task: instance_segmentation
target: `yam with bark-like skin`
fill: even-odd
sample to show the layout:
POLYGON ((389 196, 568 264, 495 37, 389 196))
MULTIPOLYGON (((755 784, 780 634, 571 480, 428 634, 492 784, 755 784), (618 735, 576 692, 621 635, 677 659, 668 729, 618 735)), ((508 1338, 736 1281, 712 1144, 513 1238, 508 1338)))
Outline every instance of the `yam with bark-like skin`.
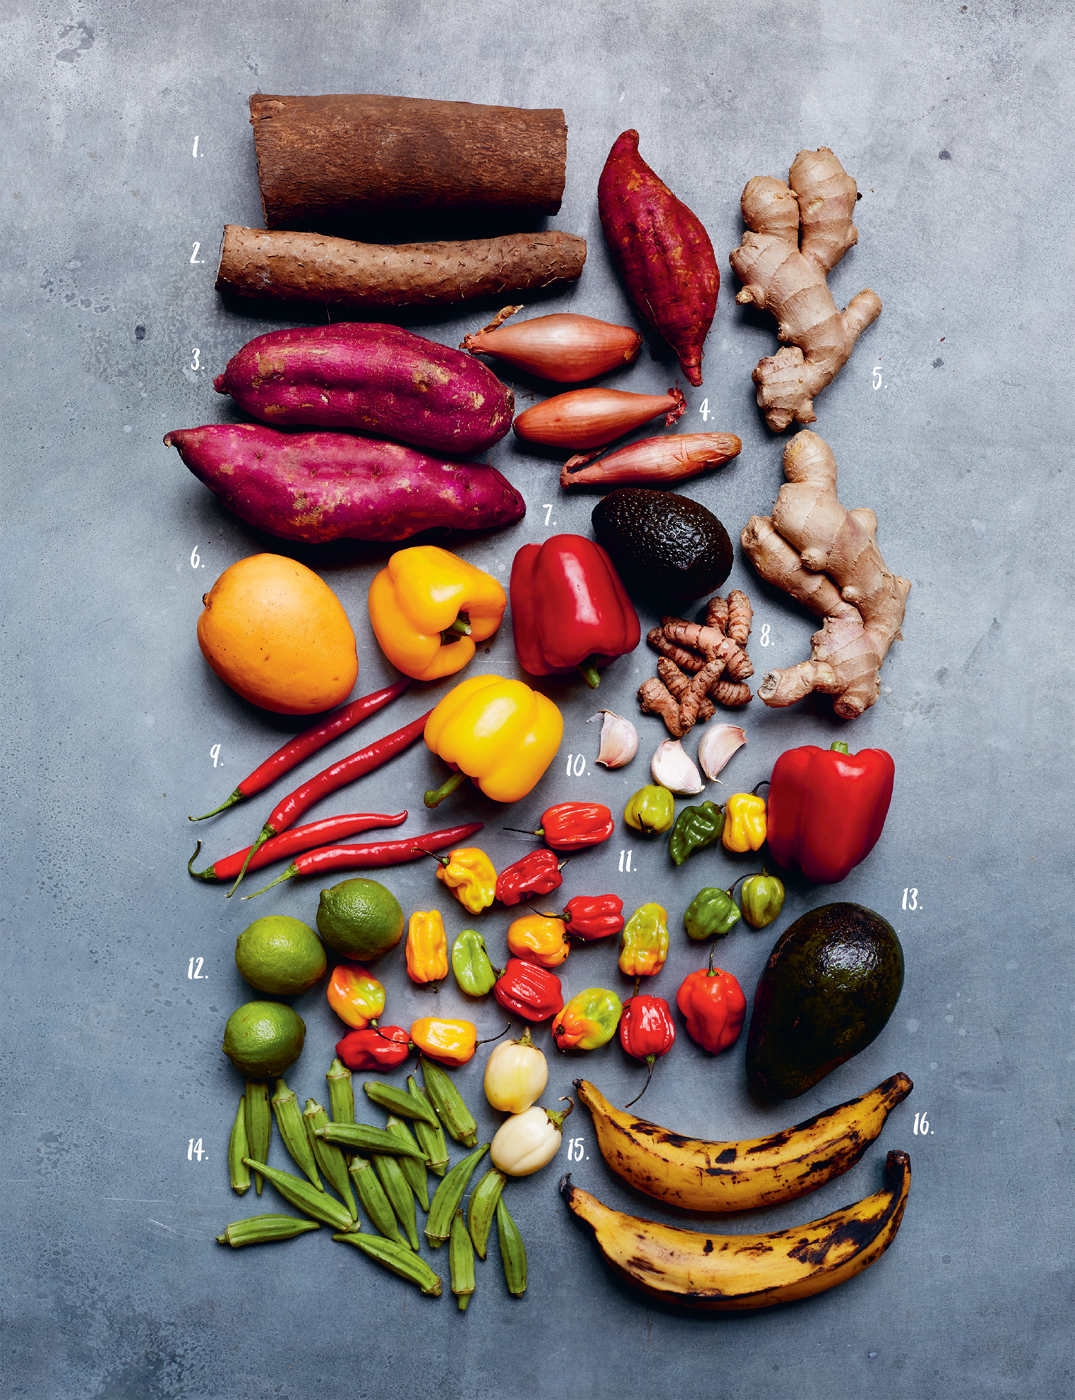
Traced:
POLYGON ((377 95, 290 96, 255 94, 249 98, 265 221, 269 229, 307 229, 357 216, 403 211, 450 210, 477 215, 518 215, 518 223, 559 212, 565 183, 567 128, 562 109, 536 110, 377 95))
POLYGON ((483 451, 504 436, 511 424, 515 397, 487 366, 463 353, 390 324, 343 323, 334 325, 277 330, 254 338, 232 357, 213 385, 219 393, 229 395, 246 413, 275 427, 310 426, 368 433, 438 452, 464 456, 483 451))
POLYGON ((515 523, 525 514, 525 500, 498 471, 488 465, 438 459, 401 444, 336 432, 290 433, 255 424, 216 424, 168 433, 163 442, 178 449, 185 465, 241 519, 278 537, 317 544, 343 538, 370 541, 396 541, 433 527, 473 530, 492 529, 515 523))
POLYGON ((420 305, 448 305, 480 297, 510 295, 580 278, 586 255, 586 240, 560 231, 505 235, 496 238, 413 244, 367 244, 309 233, 263 230, 226 225, 215 288, 245 297, 316 303, 353 309, 366 309, 420 305))

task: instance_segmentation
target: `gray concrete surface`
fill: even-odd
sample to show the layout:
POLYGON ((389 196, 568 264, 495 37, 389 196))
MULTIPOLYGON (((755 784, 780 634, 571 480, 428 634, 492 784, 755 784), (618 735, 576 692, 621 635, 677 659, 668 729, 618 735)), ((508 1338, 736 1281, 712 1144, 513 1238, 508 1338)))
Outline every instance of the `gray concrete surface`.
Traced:
MULTIPOLYGON (((605 4, 260 2, 137 5, 98 0, 0 6, 0 72, 5 93, 2 295, 4 814, 2 1393, 59 1400, 177 1397, 649 1397, 1063 1397, 1072 1395, 1072 549, 1068 355, 1073 161, 1070 9, 1034 3, 605 4), (917 1087, 855 1170, 812 1197, 727 1224, 731 1231, 789 1227, 877 1189, 885 1148, 909 1150, 915 1175, 905 1222, 889 1254, 855 1281, 807 1302, 753 1315, 698 1317, 650 1306, 611 1278, 555 1191, 563 1161, 510 1188, 531 1261, 526 1299, 507 1296, 493 1251, 468 1313, 424 1298, 322 1235, 259 1251, 226 1252, 211 1241, 226 1222, 258 1208, 229 1192, 224 1149, 241 1082, 218 1048, 226 1016, 249 996, 230 954, 254 910, 313 918, 318 886, 298 884, 244 905, 186 877, 194 813, 220 799, 294 727, 247 707, 207 671, 194 638, 201 593, 234 560, 273 544, 230 517, 160 443, 165 431, 229 416, 210 379, 245 341, 275 324, 222 306, 212 288, 221 225, 261 218, 246 98, 255 91, 364 91, 565 108, 570 129, 567 193, 555 226, 587 235, 591 253, 580 285, 547 303, 621 321, 633 315, 601 241, 594 188, 606 151, 621 129, 638 127, 645 159, 707 223, 725 278, 700 390, 689 392, 684 431, 710 425, 742 436, 740 459, 685 489, 737 532, 778 490, 781 448, 755 410, 749 369, 776 345, 771 324, 737 309, 727 253, 740 240, 739 191, 752 174, 782 175, 801 146, 831 145, 858 181, 860 243, 831 278, 838 300, 871 285, 885 308, 819 406, 818 429, 836 449, 843 500, 875 509, 886 560, 914 581, 904 635, 885 666, 883 700, 846 733, 852 747, 885 746, 897 760, 896 794, 882 843, 837 891, 892 919, 906 948, 907 983, 891 1023, 870 1048, 791 1105, 761 1110, 746 1094, 741 1046, 714 1061, 681 1035, 639 1107, 683 1132, 731 1139, 781 1128, 904 1069, 917 1087)), ((570 864, 564 895, 607 890, 669 906, 674 948, 654 990, 668 996, 701 958, 678 924, 697 887, 739 872, 723 857, 698 857, 682 868, 621 831, 570 864), (635 873, 619 874, 618 851, 631 846, 635 873)), ((525 826, 553 800, 594 795, 617 809, 641 783, 661 726, 645 720, 640 758, 620 774, 595 769, 594 700, 573 682, 551 683, 567 723, 561 757, 508 819, 525 826), (582 752, 588 773, 569 779, 565 756, 582 752)), ((527 496, 520 526, 460 547, 466 557, 506 578, 515 549, 553 529, 587 532, 593 498, 563 498, 550 459, 505 440, 488 455, 527 496)), ((750 788, 784 749, 844 733, 822 704, 769 713, 754 701, 729 779, 750 788)), ((364 591, 386 551, 297 552, 337 590, 356 626, 363 694, 391 675, 367 626, 364 591)), ((806 653, 811 621, 755 580, 738 553, 731 581, 756 599, 755 664, 785 664, 806 653)), ((429 829, 419 799, 439 765, 419 748, 364 784, 359 805, 410 804, 408 831, 429 829)), ((833 892, 790 881, 787 911, 774 930, 735 932, 718 953, 750 994, 777 931, 833 892)), ((291 1084, 319 1098, 339 1026, 319 989, 296 1001, 310 1031, 291 1084)), ((548 1103, 582 1072, 622 1103, 640 1080, 616 1044, 584 1061, 553 1058, 548 1103)), ((567 1124, 584 1146, 573 1179, 614 1204, 658 1216, 603 1167, 586 1113, 567 1124)), ((271 793, 198 828, 212 857, 246 844, 270 808, 271 793)), ((459 793, 453 812, 478 814, 498 866, 526 850, 492 802, 459 793)), ((607 946, 578 947, 563 970, 567 992, 604 980, 627 991, 607 946)), ((599 702, 629 715, 650 660, 644 648, 607 672, 599 702)), ((406 911, 437 904, 462 928, 427 867, 387 874, 406 911)), ((432 1002, 387 958, 388 1019, 407 1025, 432 1002)), ((668 351, 651 342, 621 386, 661 391, 676 378, 668 351)), ((487 317, 475 306, 416 327, 452 345, 487 317)), ((386 732, 431 703, 418 686, 365 733, 386 732)), ((478 1059, 458 1079, 488 1134, 478 1059)), ((506 627, 480 665, 516 673, 506 627)), ((491 1001, 474 1018, 491 1035, 504 1021, 491 1001)), ((494 913, 482 925, 496 954, 506 920, 494 913)), ((320 812, 351 811, 355 794, 339 793, 320 812)), ((451 983, 438 1006, 462 1010, 451 983)))

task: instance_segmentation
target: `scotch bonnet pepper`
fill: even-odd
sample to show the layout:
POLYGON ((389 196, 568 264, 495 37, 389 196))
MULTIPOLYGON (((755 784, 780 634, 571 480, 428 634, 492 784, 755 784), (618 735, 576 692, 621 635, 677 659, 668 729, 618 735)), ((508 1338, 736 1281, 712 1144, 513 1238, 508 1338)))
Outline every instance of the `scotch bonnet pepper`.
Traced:
POLYGON ((621 971, 628 977, 653 976, 663 968, 668 953, 669 941, 666 910, 658 904, 650 903, 640 907, 631 917, 622 932, 621 947, 618 963, 621 971))
POLYGON ((353 1030, 341 1039, 336 1046, 336 1055, 349 1070, 389 1069, 400 1065, 408 1058, 411 1048, 409 1033, 401 1027, 371 1025, 364 1028, 353 1030))
POLYGON ((668 788, 656 785, 647 785, 633 794, 626 805, 624 817, 628 826, 646 835, 660 834, 669 830, 673 825, 675 813, 674 808, 674 796, 668 788))
POLYGON ((700 804, 683 808, 677 818, 669 838, 669 853, 674 863, 679 867, 696 851, 710 847, 721 840, 725 819, 724 810, 707 799, 700 804))
POLYGON ((785 887, 778 877, 770 875, 764 870, 760 873, 748 876, 743 883, 740 894, 743 915, 751 926, 757 929, 764 928, 779 916, 785 900, 785 887))
POLYGON ((702 941, 714 935, 720 937, 728 934, 741 917, 741 911, 728 890, 713 887, 705 887, 699 891, 685 912, 683 918, 684 926, 689 937, 696 941, 702 941))
POLYGON ((477 1028, 467 1020, 436 1017, 426 1017, 415 1021, 410 1028, 410 1040, 423 1054, 445 1065, 454 1066, 467 1063, 474 1055, 477 1044, 477 1028))
POLYGON ((606 840, 614 833, 615 825, 610 809, 599 803, 568 802, 553 805, 542 814, 539 827, 533 834, 542 836, 548 846, 559 852, 567 852, 593 846, 606 840))
POLYGON ((561 865, 555 853, 548 849, 542 849, 528 854, 501 871, 497 879, 495 890, 496 898, 506 905, 511 906, 519 903, 525 896, 546 894, 562 885, 561 865))
POLYGON ((527 794, 541 778, 559 747, 563 731, 562 715, 552 702, 523 683, 493 675, 467 677, 445 696, 430 714, 423 733, 427 746, 457 770, 439 789, 425 793, 425 804, 432 808, 470 776, 489 798, 511 804, 527 794))
POLYGON ((473 997, 483 996, 493 989, 497 975, 489 957, 483 936, 475 930, 468 929, 462 931, 453 944, 451 955, 452 968, 459 987, 466 994, 473 997))
POLYGON ((385 990, 382 984, 361 968, 346 964, 339 964, 333 971, 326 992, 328 1002, 337 1015, 348 1025, 354 1029, 362 1029, 371 1022, 376 1022, 383 1013, 385 1001, 385 990))
POLYGON ((712 967, 712 951, 708 968, 691 973, 685 978, 676 995, 677 1005, 684 1017, 688 1033, 703 1049, 715 1054, 733 1045, 739 1036, 745 1018, 746 1000, 738 981, 729 973, 712 967))
POLYGON ((425 545, 398 550, 373 580, 368 595, 370 621, 377 639, 386 656, 406 676, 425 681, 453 674, 465 667, 475 654, 476 644, 489 638, 501 623, 508 600, 498 580, 438 546, 425 545))
POLYGON ((532 1022, 540 1022, 548 1019, 563 1007, 562 986, 555 974, 539 965, 516 958, 511 958, 495 984, 493 991, 496 999, 505 1009, 532 1022))
POLYGON ((767 830, 766 800, 757 795, 750 793, 738 793, 729 797, 725 805, 725 817, 721 841, 725 849, 738 853, 759 850, 766 840, 767 830))
POLYGON ((850 756, 846 744, 834 743, 828 751, 809 745, 783 753, 774 765, 769 796, 769 849, 774 859, 784 868, 798 868, 815 883, 838 883, 870 853, 880 836, 890 804, 894 780, 894 761, 886 751, 871 748, 850 756))
POLYGON ((587 1051, 604 1046, 616 1033, 622 1013, 622 1005, 616 993, 604 988, 593 987, 577 992, 554 1018, 551 1029, 554 1042, 560 1050, 575 1049, 587 1051))
POLYGON ((646 1063, 648 1070, 646 1081, 638 1095, 624 1107, 629 1107, 640 1098, 648 1086, 656 1059, 667 1053, 673 1045, 676 1032, 668 1003, 662 998, 649 995, 635 995, 625 1002, 619 1028, 619 1038, 625 1052, 646 1063))
POLYGON ((577 896, 568 901, 561 916, 567 924, 569 935, 585 940, 594 940, 618 934, 624 926, 622 898, 611 894, 591 897, 577 896))
POLYGON ((639 618, 605 549, 585 536, 565 534, 551 537, 541 545, 523 545, 514 558, 510 583, 513 634, 516 652, 522 668, 532 675, 568 674, 577 668, 592 689, 599 684, 597 668, 637 648, 641 636, 639 618))
POLYGON ((533 962, 547 968, 556 967, 565 961, 570 951, 565 922, 559 918, 533 913, 516 920, 509 926, 506 939, 508 949, 514 957, 533 962))
POLYGON ((443 918, 438 910, 426 911, 417 911, 410 917, 406 947, 406 961, 407 971, 412 981, 421 984, 441 980, 447 976, 448 966, 447 938, 443 918))
POLYGON ((438 858, 437 877, 450 888, 457 900, 470 912, 476 914, 491 905, 495 897, 497 874, 489 857, 478 848, 465 848, 454 849, 447 858, 438 858))

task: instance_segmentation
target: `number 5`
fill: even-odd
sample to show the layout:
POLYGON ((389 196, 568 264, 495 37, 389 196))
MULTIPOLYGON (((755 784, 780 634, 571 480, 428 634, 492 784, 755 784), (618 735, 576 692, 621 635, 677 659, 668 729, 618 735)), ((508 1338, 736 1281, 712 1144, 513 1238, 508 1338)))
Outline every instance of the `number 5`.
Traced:
POLYGON ((873 390, 879 390, 882 386, 882 374, 880 365, 876 365, 873 369, 873 390))

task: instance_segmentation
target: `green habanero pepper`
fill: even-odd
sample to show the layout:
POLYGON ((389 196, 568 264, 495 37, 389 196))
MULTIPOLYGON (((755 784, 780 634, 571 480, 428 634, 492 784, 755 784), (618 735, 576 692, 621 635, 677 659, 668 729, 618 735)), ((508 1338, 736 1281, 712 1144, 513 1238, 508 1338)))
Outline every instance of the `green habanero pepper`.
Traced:
POLYGON ((491 991, 497 979, 497 974, 488 955, 483 936, 474 929, 466 929, 459 936, 452 946, 451 961, 456 981, 463 992, 472 997, 484 996, 491 991))
POLYGON ((700 890, 684 913, 683 920, 686 931, 691 939, 701 941, 715 935, 719 937, 728 934, 741 917, 741 911, 728 891, 712 887, 707 887, 700 890))
POLYGON ((625 809, 624 817, 628 826, 646 835, 663 834, 674 825, 674 795, 668 788, 656 785, 647 785, 636 792, 629 800, 625 809))
POLYGON ((679 814, 669 838, 669 853, 674 863, 679 867, 694 852, 716 844, 721 840, 725 819, 724 810, 707 799, 698 805, 685 807, 679 814))
POLYGON ((756 929, 764 928, 779 916, 785 901, 785 887, 779 878, 769 875, 764 869, 761 873, 748 876, 743 883, 740 895, 743 915, 749 924, 756 929))

